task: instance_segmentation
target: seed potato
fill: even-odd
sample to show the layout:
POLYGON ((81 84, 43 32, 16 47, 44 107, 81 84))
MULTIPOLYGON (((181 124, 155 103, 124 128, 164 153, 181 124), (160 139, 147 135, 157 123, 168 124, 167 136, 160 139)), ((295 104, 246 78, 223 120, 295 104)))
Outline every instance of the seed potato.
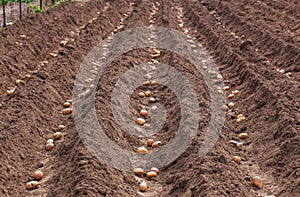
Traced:
POLYGON ((34 178, 38 180, 42 179, 43 175, 43 172, 40 170, 38 170, 34 172, 34 178))
POLYGON ((252 181, 253 185, 259 188, 262 188, 263 184, 261 178, 258 176, 254 176, 252 179, 252 181))
POLYGON ((25 189, 31 190, 32 189, 36 189, 38 187, 39 183, 38 181, 30 181, 28 182, 27 182, 25 186, 27 188, 25 189))
POLYGON ((143 181, 141 182, 139 187, 140 191, 145 192, 147 190, 147 186, 146 182, 143 181))
POLYGON ((137 150, 138 153, 141 154, 147 154, 148 152, 148 150, 144 147, 139 147, 137 150))
POLYGON ((135 168, 134 171, 135 174, 139 176, 142 176, 144 174, 144 170, 141 168, 135 168))

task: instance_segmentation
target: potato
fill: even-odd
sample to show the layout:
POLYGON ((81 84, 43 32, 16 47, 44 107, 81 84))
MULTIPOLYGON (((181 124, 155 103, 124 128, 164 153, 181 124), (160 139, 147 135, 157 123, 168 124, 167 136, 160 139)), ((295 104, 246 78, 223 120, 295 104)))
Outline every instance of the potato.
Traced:
POLYGON ((142 176, 144 174, 144 170, 141 168, 135 168, 134 171, 135 174, 139 176, 142 176))
POLYGON ((145 110, 141 110, 140 113, 141 116, 147 116, 148 114, 149 113, 145 110))
POLYGON ((136 123, 140 125, 144 125, 146 121, 142 118, 137 118, 136 123))
POLYGON ((147 185, 145 181, 143 181, 141 182, 139 187, 140 191, 145 192, 147 189, 147 185))
POLYGON ((150 97, 149 100, 151 102, 155 102, 157 100, 153 97, 150 97))
POLYGON ((39 183, 38 181, 29 181, 31 182, 27 182, 25 186, 26 188, 26 189, 30 190, 31 189, 36 189, 38 187, 39 183))
POLYGON ((241 158, 237 156, 234 156, 232 159, 235 163, 240 164, 241 164, 241 158))
POLYGON ((245 116, 243 114, 239 114, 237 117, 238 120, 240 118, 243 117, 245 116))
POLYGON ((230 87, 228 86, 224 86, 223 89, 224 90, 226 91, 230 89, 230 87))
POLYGON ((152 178, 152 177, 156 177, 157 175, 157 173, 153 171, 151 171, 147 173, 147 177, 152 178))
POLYGON ((72 108, 66 108, 62 110, 63 115, 68 115, 72 113, 72 108))
POLYGON ((53 149, 54 145, 53 143, 48 143, 45 145, 45 149, 48 151, 51 151, 53 149))
POLYGON ((53 139, 48 139, 46 143, 46 144, 53 143, 54 143, 53 139))
POLYGON ((62 105, 65 107, 70 107, 71 105, 71 103, 70 102, 66 102, 62 105))
POLYGON ((12 90, 7 90, 7 95, 12 95, 15 91, 15 89, 10 89, 12 90))
POLYGON ((161 141, 157 141, 153 143, 152 146, 154 148, 158 147, 161 143, 161 141))
POLYGON ((247 119, 245 117, 241 117, 237 119, 236 122, 239 123, 243 122, 247 119))
POLYGON ((235 90, 231 92, 233 93, 232 94, 236 95, 240 93, 240 91, 239 90, 235 90))
POLYGON ((60 130, 62 130, 66 127, 63 125, 59 125, 58 128, 60 130))
POLYGON ((19 85, 21 82, 20 78, 19 80, 18 78, 15 82, 16 85, 19 85))
POLYGON ((152 94, 151 91, 147 90, 145 93, 145 96, 148 97, 152 94))
POLYGON ((242 149, 243 145, 244 144, 240 142, 236 144, 236 146, 238 149, 242 149))
POLYGON ((152 171, 157 173, 158 175, 159 171, 156 167, 152 167, 151 170, 152 171))
POLYGON ((40 62, 45 65, 49 63, 46 59, 45 61, 40 62))
POLYGON ((148 150, 144 147, 139 147, 137 150, 138 153, 141 154, 147 154, 148 152, 148 150))
POLYGON ((234 107, 234 103, 232 102, 230 102, 227 104, 229 108, 233 108, 234 107))
POLYGON ((263 188, 261 187, 263 186, 261 178, 258 176, 254 176, 252 179, 252 181, 253 185, 259 188, 263 188))
POLYGON ((244 139, 248 137, 248 134, 246 133, 241 133, 237 136, 241 139, 244 139))
POLYGON ((152 81, 151 80, 150 85, 157 85, 157 81, 152 81))
POLYGON ((152 139, 148 139, 147 142, 147 146, 150 146, 151 147, 154 142, 154 140, 152 139))
POLYGON ((229 94, 228 97, 228 99, 234 98, 235 95, 233 94, 229 94))
POLYGON ((56 132, 53 134, 53 138, 59 140, 57 139, 61 139, 63 135, 61 132, 56 132))
POLYGON ((34 178, 38 180, 42 179, 43 175, 43 172, 39 170, 38 170, 34 172, 34 178))
POLYGON ((219 94, 223 94, 224 93, 223 90, 217 90, 218 95, 219 94))
POLYGON ((138 95, 141 99, 142 98, 146 96, 145 95, 143 92, 139 92, 138 95))
POLYGON ((59 56, 55 53, 49 53, 49 55, 53 57, 56 57, 59 56))

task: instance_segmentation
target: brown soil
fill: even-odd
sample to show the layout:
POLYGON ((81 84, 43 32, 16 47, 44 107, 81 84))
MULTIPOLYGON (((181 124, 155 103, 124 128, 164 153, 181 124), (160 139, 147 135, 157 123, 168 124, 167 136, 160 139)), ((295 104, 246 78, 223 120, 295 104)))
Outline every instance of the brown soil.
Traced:
MULTIPOLYGON (((261 1, 235 0, 220 1, 216 0, 192 1, 174 0, 166 1, 158 0, 159 4, 154 25, 168 27, 181 31, 177 17, 182 7, 184 28, 188 28, 191 35, 208 50, 218 66, 226 84, 233 90, 241 90, 240 95, 232 99, 236 106, 228 115, 220 137, 212 150, 203 159, 197 155, 204 137, 203 133, 210 119, 208 90, 201 76, 190 63, 178 55, 164 50, 156 59, 177 69, 187 78, 196 91, 201 107, 201 125, 193 142, 183 154, 171 164, 162 169, 158 177, 150 180, 145 178, 150 187, 144 196, 198 196, 297 196, 300 192, 300 159, 299 154, 300 110, 300 3, 296 0, 261 1), (256 175, 261 176, 264 185, 262 189, 254 188, 250 178, 256 175), (229 140, 238 140, 244 143, 243 149, 239 150, 229 144, 229 140), (234 117, 241 113, 246 116, 246 121, 241 124, 237 124, 234 117), (250 135, 246 140, 239 140, 236 135, 244 131, 250 135), (234 155, 242 157, 242 165, 236 164, 231 160, 234 155), (284 69, 284 74, 277 70, 284 69)), ((41 14, 30 16, 1 31, 0 36, 1 67, 0 78, 0 100, 3 105, 0 109, 1 118, 0 125, 1 156, 0 165, 0 196, 139 196, 137 179, 133 173, 117 170, 100 161, 89 152, 79 138, 72 116, 62 116, 61 111, 65 100, 72 98, 72 88, 79 66, 91 49, 109 36, 119 24, 125 13, 129 13, 121 30, 147 25, 156 2, 135 0, 133 5, 123 0, 108 1, 109 7, 104 0, 94 0, 85 3, 75 2, 64 3, 41 14), (46 151, 44 147, 46 140, 52 137, 60 123, 66 126, 63 139, 56 141, 53 151, 46 151), (25 183, 33 179, 32 174, 37 169, 41 169, 45 174, 38 189, 26 191, 25 183), (6 91, 13 86, 16 79, 23 79, 13 95, 7 96, 6 91), (68 45, 63 46, 59 43, 65 39, 69 39, 68 45), (48 53, 57 53, 58 57, 52 57, 48 53), (25 79, 25 74, 31 74, 31 79, 25 79), (42 66, 41 62, 46 60, 50 63, 42 66), (19 36, 26 35, 26 39, 19 36)), ((143 145, 140 139, 122 132, 114 121, 110 104, 111 92, 117 79, 133 65, 150 61, 151 57, 147 49, 131 51, 114 60, 100 80, 96 95, 96 106, 98 118, 105 129, 107 136, 125 149, 134 151, 138 147, 143 145)), ((157 99, 170 112, 163 130, 154 136, 166 144, 172 137, 180 118, 178 102, 171 91, 163 86, 158 86, 151 90, 157 91, 157 99)), ((133 116, 137 116, 140 108, 137 96, 131 96, 130 109, 133 116)), ((145 85, 136 90, 146 90, 145 85)))

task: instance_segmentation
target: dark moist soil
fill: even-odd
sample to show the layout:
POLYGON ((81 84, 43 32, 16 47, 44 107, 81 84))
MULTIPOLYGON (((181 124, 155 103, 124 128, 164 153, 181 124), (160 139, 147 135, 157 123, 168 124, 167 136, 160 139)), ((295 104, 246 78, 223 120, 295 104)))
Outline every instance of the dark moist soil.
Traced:
MULTIPOLYGON (((233 90, 240 90, 240 94, 231 100, 235 103, 235 108, 228 113, 221 135, 214 147, 206 156, 200 159, 198 152, 205 135, 205 131, 211 118, 209 106, 211 101, 206 84, 201 75, 192 64, 177 54, 163 50, 156 59, 175 68, 183 74, 194 88, 201 108, 200 118, 201 123, 193 142, 181 156, 169 165, 160 170, 159 176, 152 179, 143 178, 148 182, 148 191, 142 196, 248 196, 265 196, 270 195, 288 197, 299 195, 300 169, 299 145, 300 119, 300 65, 300 4, 297 0, 261 1, 236 0, 218 1, 190 1, 176 0, 164 1, 158 0, 159 6, 154 2, 135 0, 133 5, 123 0, 108 1, 109 7, 104 0, 95 0, 84 3, 76 2, 64 3, 41 14, 30 16, 0 31, 0 89, 1 113, 0 130, 0 170, 0 196, 122 196, 140 196, 138 189, 139 183, 133 173, 117 170, 100 161, 89 152, 79 138, 72 116, 62 116, 63 102, 72 98, 72 88, 79 66, 90 50, 110 35, 119 24, 124 14, 128 13, 121 30, 150 25, 149 18, 154 7, 159 8, 154 20, 156 26, 168 27, 181 31, 178 20, 179 8, 183 9, 184 28, 188 28, 190 35, 206 48, 218 66, 226 84, 233 90), (54 149, 49 152, 44 149, 45 142, 52 137, 59 124, 65 124, 63 139, 56 141, 54 149), (25 183, 34 179, 32 173, 39 168, 45 173, 38 190, 25 190, 25 183), (252 185, 251 178, 256 175, 261 176, 264 188, 259 189, 252 185), (6 92, 10 87, 14 87, 16 78, 23 80, 13 95, 7 96, 6 92), (229 144, 230 140, 242 141, 244 145, 243 149, 239 150, 229 144), (246 116, 246 121, 240 124, 236 123, 235 118, 240 112, 246 116), (241 166, 231 161, 233 156, 239 156, 243 159, 241 166), (241 140, 237 137, 242 131, 250 134, 247 139, 241 140), (70 39, 66 46, 61 46, 60 41, 70 39), (25 74, 31 74, 31 79, 25 79, 25 74), (53 57, 48 53, 56 53, 58 57, 53 57), (285 73, 281 73, 277 69, 284 69, 285 73), (285 75, 291 71, 290 79, 285 75), (46 59, 49 64, 41 65, 46 59), (26 38, 19 37, 26 34, 26 38)), ((151 60, 149 49, 132 50, 115 59, 102 76, 97 87, 96 98, 97 115, 108 137, 124 149, 134 151, 143 144, 143 140, 122 131, 114 120, 110 102, 112 91, 116 82, 129 68, 151 60)), ((149 89, 154 91, 158 102, 166 108, 168 115, 165 126, 152 137, 166 144, 174 135, 181 117, 179 103, 170 89, 161 85, 149 87, 141 85, 132 96, 130 102, 130 111, 133 118, 137 116, 141 107, 147 104, 146 100, 140 99, 135 95, 140 91, 149 89)))

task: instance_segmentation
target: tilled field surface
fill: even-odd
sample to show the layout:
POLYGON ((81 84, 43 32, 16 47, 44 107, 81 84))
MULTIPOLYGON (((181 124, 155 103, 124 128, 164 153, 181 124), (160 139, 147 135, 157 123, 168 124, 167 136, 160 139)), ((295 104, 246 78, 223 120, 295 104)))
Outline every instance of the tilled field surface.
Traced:
MULTIPOLYGON (((1 54, 0 91, 1 113, 0 130, 0 186, 0 196, 67 196, 192 196, 270 196, 297 197, 300 193, 300 159, 299 155, 300 105, 300 2, 296 0, 261 1, 255 0, 209 0, 129 1, 122 0, 114 1, 94 0, 86 2, 65 2, 55 8, 17 22, 12 26, 0 31, 0 50, 1 54), (160 26, 174 29, 183 33, 196 42, 205 47, 220 71, 225 86, 229 86, 229 90, 220 89, 226 98, 234 89, 240 92, 226 102, 234 102, 234 107, 226 110, 226 120, 220 136, 211 151, 203 157, 199 157, 199 149, 204 139, 208 124, 211 119, 210 108, 211 99, 207 85, 204 79, 191 62, 178 54, 162 49, 153 56, 151 48, 134 49, 116 58, 103 73, 96 88, 95 103, 98 118, 108 137, 125 150, 134 151, 139 147, 144 146, 147 138, 140 138, 122 131, 115 122, 111 104, 112 92, 117 80, 127 71, 139 64, 151 62, 154 71, 157 61, 173 67, 188 79, 196 94, 199 102, 200 114, 199 128, 191 144, 181 156, 160 170, 158 176, 151 178, 135 176, 134 172, 129 172, 116 169, 98 159, 88 151, 78 135, 72 115, 62 115, 63 103, 72 97, 72 90, 80 65, 91 50, 103 40, 114 40, 113 35, 128 29, 145 26, 150 27, 160 26), (60 124, 65 125, 62 139, 54 141, 54 148, 50 151, 45 150, 46 141, 57 131, 60 124), (39 168, 44 174, 37 189, 27 190, 24 185, 33 179, 33 172, 39 168), (252 185, 252 178, 259 175, 263 184, 262 189, 252 185), (142 179, 148 184, 147 192, 139 192, 139 184, 142 179), (231 140, 243 143, 243 148, 238 148, 232 145, 231 140), (244 114, 245 121, 238 123, 235 118, 240 114, 244 114), (231 159, 235 156, 241 157, 241 163, 237 164, 231 159), (239 139, 239 133, 248 133, 248 138, 239 139), (21 79, 21 83, 16 86, 15 79, 21 79), (12 94, 8 95, 6 90, 14 90, 12 94)), ((164 106, 167 113, 166 121, 161 130, 152 136, 156 140, 160 140, 164 146, 174 137, 174 133, 178 128, 181 115, 179 101, 172 90, 160 84, 150 86, 142 85, 131 95, 129 107, 133 120, 139 116, 141 108, 149 109, 148 97, 140 98, 136 95, 141 91, 151 90, 158 106, 164 106)), ((202 59, 202 66, 210 75, 214 75, 205 59, 202 59)), ((151 125, 151 114, 144 119, 151 125)))

